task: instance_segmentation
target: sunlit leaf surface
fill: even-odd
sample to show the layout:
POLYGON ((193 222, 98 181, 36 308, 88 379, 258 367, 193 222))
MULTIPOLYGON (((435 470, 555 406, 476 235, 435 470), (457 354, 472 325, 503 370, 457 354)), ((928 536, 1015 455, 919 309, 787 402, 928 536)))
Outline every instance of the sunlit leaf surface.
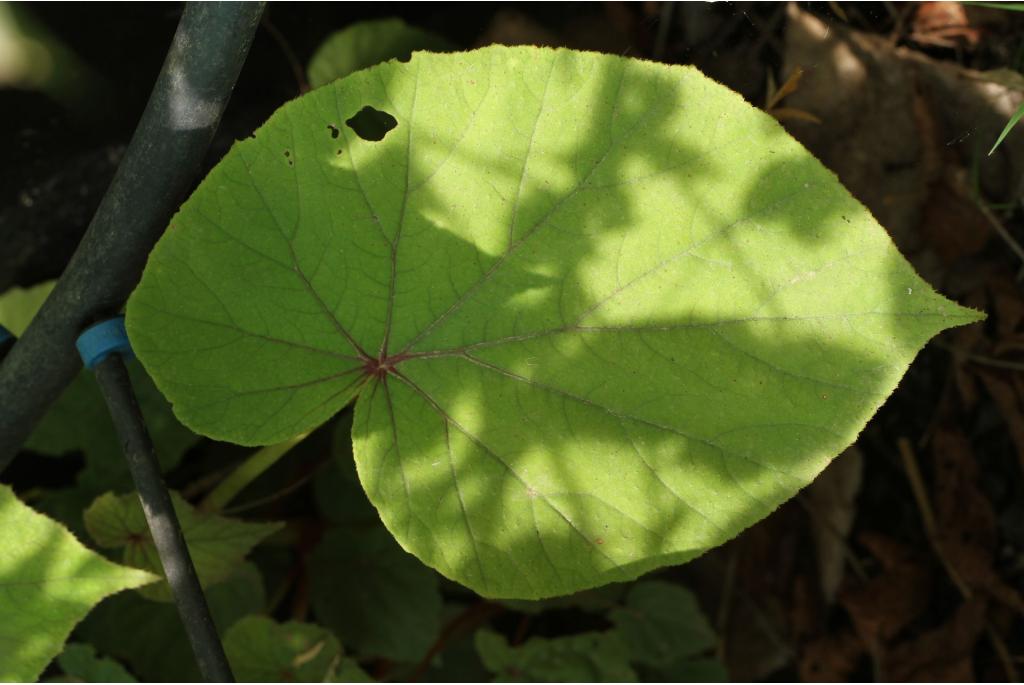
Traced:
POLYGON ((251 138, 237 144, 175 216, 127 307, 129 332, 138 355, 185 424, 205 435, 249 445, 279 442, 320 424, 357 396, 352 440, 360 481, 401 546, 446 575, 487 596, 538 598, 632 578, 655 567, 683 562, 739 533, 808 483, 852 440, 896 385, 917 352, 937 331, 981 317, 940 297, 913 271, 869 212, 771 118, 693 69, 574 51, 495 46, 467 53, 422 54, 357 72, 285 105, 251 138), (366 110, 395 121, 380 140, 364 140, 347 123, 366 110))
POLYGON ((20 502, 8 486, 0 485, 0 681, 35 681, 49 662, 61 652, 72 629, 103 598, 119 591, 151 583, 156 578, 148 572, 116 565, 85 547, 64 527, 20 502))

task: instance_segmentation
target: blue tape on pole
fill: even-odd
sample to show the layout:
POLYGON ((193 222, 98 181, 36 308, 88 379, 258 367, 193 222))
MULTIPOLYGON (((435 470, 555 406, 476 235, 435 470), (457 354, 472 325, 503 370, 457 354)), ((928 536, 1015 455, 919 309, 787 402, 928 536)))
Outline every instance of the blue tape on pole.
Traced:
POLYGON ((125 327, 123 316, 118 316, 94 325, 84 331, 76 341, 76 345, 85 366, 92 369, 111 354, 120 354, 125 357, 133 356, 125 327))
POLYGON ((9 340, 14 339, 15 336, 6 328, 0 324, 0 345, 9 340))

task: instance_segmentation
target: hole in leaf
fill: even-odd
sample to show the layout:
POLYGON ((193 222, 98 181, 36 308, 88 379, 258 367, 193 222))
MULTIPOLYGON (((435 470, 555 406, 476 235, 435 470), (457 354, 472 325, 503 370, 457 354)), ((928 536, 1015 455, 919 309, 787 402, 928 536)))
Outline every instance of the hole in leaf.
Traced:
POLYGON ((337 139, 340 132, 338 128, 332 124, 328 124, 327 127, 331 134, 331 139, 337 139))
POLYGON ((345 123, 363 140, 374 142, 382 140, 386 134, 397 126, 397 120, 390 114, 373 108, 369 106, 365 106, 345 123))

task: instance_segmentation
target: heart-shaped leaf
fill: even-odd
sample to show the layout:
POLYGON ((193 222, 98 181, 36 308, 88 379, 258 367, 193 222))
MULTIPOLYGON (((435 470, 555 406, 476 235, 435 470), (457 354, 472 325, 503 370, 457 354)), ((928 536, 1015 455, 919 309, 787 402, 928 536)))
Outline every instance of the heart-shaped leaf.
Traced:
MULTIPOLYGON (((251 523, 197 510, 177 493, 171 492, 172 502, 200 582, 205 587, 227 578, 241 565, 246 554, 261 541, 281 528, 282 523, 251 523)), ((101 548, 121 548, 124 563, 163 575, 163 567, 154 543, 137 494, 117 495, 113 493, 106 493, 96 499, 84 513, 85 528, 101 548)), ((138 589, 139 594, 155 601, 171 601, 172 597, 169 585, 165 582, 138 589)))
POLYGON ((653 568, 685 561, 737 534, 811 481, 857 434, 892 390, 921 346, 940 330, 981 317, 938 296, 901 257, 885 232, 831 174, 771 118, 695 70, 591 53, 497 46, 466 53, 423 54, 360 71, 284 105, 254 136, 233 147, 176 215, 128 305, 128 329, 137 353, 184 423, 205 435, 251 445, 278 442, 319 425, 358 395, 352 436, 360 480, 398 542, 426 563, 485 595, 537 598, 628 579, 653 568), (362 111, 394 123, 380 140, 364 140, 348 124, 362 111))

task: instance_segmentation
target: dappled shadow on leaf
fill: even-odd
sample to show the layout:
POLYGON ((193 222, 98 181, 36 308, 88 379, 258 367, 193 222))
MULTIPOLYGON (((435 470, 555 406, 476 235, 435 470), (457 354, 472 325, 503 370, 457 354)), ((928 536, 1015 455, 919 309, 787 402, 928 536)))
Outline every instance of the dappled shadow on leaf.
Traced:
MULTIPOLYGON (((884 234, 862 238, 868 223, 856 202, 833 187, 831 174, 787 145, 746 184, 713 197, 696 194, 680 207, 680 221, 657 221, 650 237, 666 246, 639 265, 608 257, 608 245, 636 260, 624 243, 637 240, 644 217, 633 195, 615 190, 628 183, 600 184, 601 201, 588 204, 584 187, 596 167, 609 178, 630 179, 638 166, 671 171, 669 185, 712 180, 742 156, 776 154, 735 145, 709 153, 683 150, 676 139, 653 136, 617 159, 601 144, 616 123, 595 115, 591 130, 570 137, 584 146, 543 158, 554 170, 514 199, 505 251, 481 255, 475 243, 476 281, 454 291, 459 310, 447 309, 411 339, 408 349, 421 357, 402 361, 395 375, 366 389, 359 400, 355 432, 361 476, 390 529, 408 550, 483 594, 541 596, 628 579, 650 568, 686 560, 720 543, 767 514, 809 481, 845 447, 895 385, 904 365, 933 332, 915 319, 939 315, 927 287, 892 254, 884 234), (542 227, 565 237, 544 250, 518 250, 542 227), (545 274, 549 284, 529 287, 516 270, 545 274), (592 270, 604 266, 611 277, 595 280, 592 270), (864 254, 881 257, 866 272, 864 254), (571 180, 558 189, 558 170, 571 180)), ((421 200, 422 216, 414 216, 402 236, 410 255, 424 256, 419 244, 457 232, 428 222, 433 209, 421 200)), ((644 117, 645 130, 670 130, 650 113, 627 110, 614 115, 644 117)), ((515 172, 499 160, 476 159, 472 163, 489 174, 515 172)), ((619 83, 609 74, 603 100, 614 102, 619 83)), ((439 255, 460 254, 446 245, 439 255)), ((639 176, 655 180, 663 170, 639 176)))
MULTIPOLYGON (((409 551, 485 595, 544 596, 631 578, 647 570, 694 557, 766 515, 810 480, 853 439, 943 317, 927 286, 910 271, 849 195, 834 188, 834 176, 787 141, 775 122, 764 122, 780 150, 727 146, 687 151, 674 137, 653 135, 615 155, 616 116, 658 130, 657 109, 617 105, 643 102, 608 73, 602 101, 612 112, 595 112, 589 129, 566 137, 585 142, 558 155, 546 150, 538 180, 523 181, 512 200, 505 248, 481 254, 479 241, 452 250, 453 234, 473 236, 473 225, 439 226, 429 218, 445 212, 421 199, 401 236, 408 255, 424 273, 432 260, 426 242, 441 240, 440 258, 475 250, 476 274, 459 273, 470 285, 452 285, 451 305, 410 337, 392 333, 390 353, 410 353, 393 374, 362 391, 354 434, 362 480, 388 526, 409 551), (624 187, 639 179, 655 187, 662 182, 684 197, 674 221, 656 221, 624 187), (742 155, 775 156, 753 176, 718 194, 685 192, 703 183, 712 191, 724 168, 742 168, 742 155), (600 202, 587 197, 596 170, 618 183, 594 183, 600 202), (647 239, 665 246, 663 250, 634 249, 652 223, 647 239), (544 250, 529 248, 526 241, 546 229, 544 250), (543 274, 548 282, 537 287, 515 272, 543 274)), ((515 174, 514 168, 477 150, 471 164, 492 174, 515 174)), ((662 89, 666 109, 685 105, 662 89)), ((412 167, 409 178, 433 177, 412 167)))
POLYGON ((545 597, 630 578, 661 565, 683 562, 730 538, 789 498, 852 441, 924 342, 941 327, 971 320, 945 306, 905 264, 867 214, 774 121, 690 71, 564 52, 524 52, 495 48, 468 56, 426 57, 361 72, 288 106, 210 175, 211 192, 181 209, 194 234, 158 250, 157 260, 189 267, 152 276, 197 293, 193 302, 171 302, 161 293, 140 297, 154 324, 132 335, 157 367, 152 375, 178 400, 189 420, 244 442, 279 440, 325 420, 359 392, 353 434, 360 481, 401 546, 441 572, 488 596, 545 597), (361 141, 340 124, 366 105, 393 114, 398 125, 380 142, 361 141), (219 318, 186 341, 173 328, 177 311, 219 318), (521 60, 518 72, 503 71, 503 58, 521 60), (449 84, 440 99, 428 84, 449 84))
POLYGON ((60 652, 73 627, 104 597, 125 588, 139 586, 147 581, 146 574, 112 564, 84 547, 64 528, 20 503, 6 486, 0 486, 0 519, 5 534, 0 555, 0 656, 0 678, 12 681, 31 681, 37 679, 50 660, 60 652))

